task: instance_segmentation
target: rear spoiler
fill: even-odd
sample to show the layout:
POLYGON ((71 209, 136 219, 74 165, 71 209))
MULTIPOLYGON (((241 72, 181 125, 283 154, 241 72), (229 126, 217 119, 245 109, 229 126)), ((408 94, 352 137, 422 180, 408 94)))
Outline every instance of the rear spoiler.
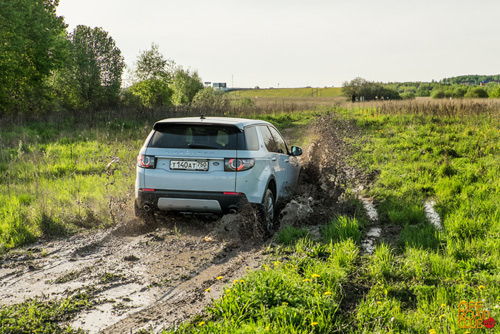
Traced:
POLYGON ((181 125, 199 125, 218 126, 222 126, 233 127, 239 130, 239 132, 243 132, 243 125, 237 124, 220 123, 208 122, 197 123, 189 122, 165 122, 159 121, 154 124, 153 128, 156 132, 161 126, 165 126, 172 125, 170 126, 181 125))

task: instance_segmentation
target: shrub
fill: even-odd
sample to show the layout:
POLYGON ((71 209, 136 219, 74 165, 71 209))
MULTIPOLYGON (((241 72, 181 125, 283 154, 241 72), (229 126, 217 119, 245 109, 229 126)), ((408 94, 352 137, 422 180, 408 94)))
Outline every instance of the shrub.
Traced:
POLYGON ((443 88, 436 88, 438 89, 434 89, 431 93, 431 97, 434 98, 443 98, 445 97, 445 93, 443 88))
POLYGON ((480 87, 474 87, 476 88, 469 89, 467 93, 466 93, 464 97, 469 98, 487 98, 489 97, 488 94, 485 89, 484 89, 480 87))
POLYGON ((192 104, 193 107, 208 109, 208 110, 216 112, 222 111, 228 107, 229 101, 226 94, 222 91, 216 90, 211 87, 207 87, 197 92, 193 99, 192 104))
POLYGON ((401 98, 406 100, 407 99, 415 99, 416 96, 415 93, 411 92, 405 92, 401 94, 400 93, 401 98))

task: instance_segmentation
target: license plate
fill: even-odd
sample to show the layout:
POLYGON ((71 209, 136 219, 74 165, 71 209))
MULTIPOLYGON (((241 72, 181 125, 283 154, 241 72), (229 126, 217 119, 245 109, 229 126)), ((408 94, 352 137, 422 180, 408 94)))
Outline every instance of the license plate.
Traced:
POLYGON ((170 169, 175 170, 183 170, 202 171, 207 171, 209 165, 208 161, 185 161, 171 160, 170 163, 170 169))

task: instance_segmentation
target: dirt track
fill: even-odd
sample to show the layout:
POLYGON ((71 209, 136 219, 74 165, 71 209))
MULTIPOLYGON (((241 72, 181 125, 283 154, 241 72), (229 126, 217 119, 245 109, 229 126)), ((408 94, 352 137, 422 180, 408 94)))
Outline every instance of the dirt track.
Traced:
POLYGON ((147 227, 134 218, 108 231, 102 231, 49 242, 41 242, 28 248, 13 252, 0 263, 0 304, 19 303, 30 297, 45 295, 51 298, 61 298, 69 291, 81 288, 91 290, 98 303, 94 307, 78 315, 71 325, 95 333, 102 331, 108 333, 130 333, 144 327, 157 330, 175 325, 190 318, 203 310, 210 301, 220 296, 223 286, 245 275, 247 271, 258 267, 262 259, 261 251, 263 243, 257 240, 242 244, 237 236, 241 215, 231 215, 221 220, 208 221, 195 217, 177 217, 173 219, 161 219, 157 227, 147 227), (218 232, 221 228, 225 232, 223 240, 218 232), (217 280, 221 275, 225 278, 217 280))

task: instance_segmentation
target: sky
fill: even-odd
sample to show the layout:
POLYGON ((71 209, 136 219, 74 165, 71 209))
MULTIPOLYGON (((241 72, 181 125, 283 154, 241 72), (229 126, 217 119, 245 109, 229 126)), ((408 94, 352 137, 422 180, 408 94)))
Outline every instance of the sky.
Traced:
POLYGON ((226 82, 229 87, 322 87, 341 86, 343 82, 359 77, 378 82, 429 81, 467 74, 500 74, 500 37, 498 25, 500 6, 499 0, 343 0, 176 0, 60 0, 57 13, 65 18, 69 33, 78 25, 103 28, 114 39, 124 58, 130 72, 141 51, 151 49, 151 44, 156 43, 164 57, 173 60, 185 69, 196 70, 203 81, 226 82))

